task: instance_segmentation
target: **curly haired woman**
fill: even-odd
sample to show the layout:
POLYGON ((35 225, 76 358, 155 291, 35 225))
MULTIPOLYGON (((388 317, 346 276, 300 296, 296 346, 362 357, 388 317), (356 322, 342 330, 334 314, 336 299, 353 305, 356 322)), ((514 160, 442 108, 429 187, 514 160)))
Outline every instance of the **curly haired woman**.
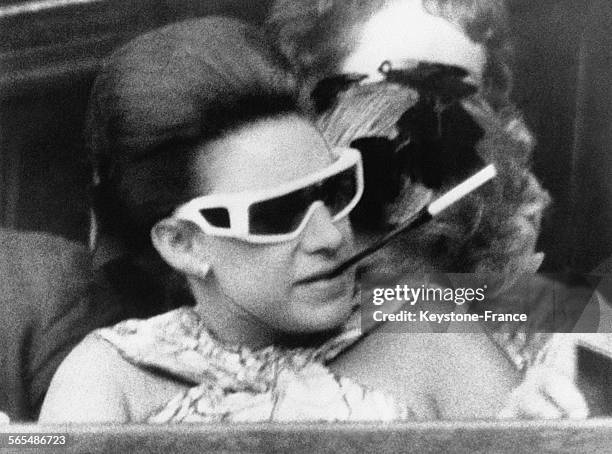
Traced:
MULTIPOLYGON (((388 198, 381 208, 385 222, 374 229, 355 226, 357 240, 368 242, 386 229, 396 225, 454 184, 463 161, 473 160, 497 165, 498 176, 487 190, 471 196, 425 227, 402 237, 374 258, 362 275, 429 273, 474 273, 477 282, 489 284, 487 309, 502 307, 506 310, 530 313, 529 324, 515 325, 500 324, 487 331, 520 371, 524 371, 538 361, 538 353, 548 338, 543 332, 571 327, 575 320, 574 314, 550 326, 551 282, 532 274, 538 270, 544 255, 535 251, 543 211, 550 201, 529 167, 534 140, 519 112, 511 102, 512 76, 511 66, 512 48, 508 27, 508 13, 504 0, 308 0, 300 2, 276 0, 268 19, 269 31, 300 77, 303 99, 314 99, 321 81, 344 73, 356 81, 317 111, 320 125, 332 145, 348 145, 359 139, 376 137, 393 140, 402 134, 397 122, 420 101, 421 94, 413 88, 385 82, 381 67, 389 63, 394 68, 415 68, 418 63, 436 64, 462 68, 466 75, 462 81, 477 87, 476 93, 460 102, 461 107, 485 133, 475 146, 475 156, 453 156, 453 137, 447 138, 451 144, 444 159, 434 160, 443 179, 439 185, 428 184, 411 175, 413 168, 404 172, 396 195, 388 198)), ((519 392, 508 415, 531 413, 520 406, 525 403, 519 392)), ((455 144, 468 139, 467 134, 455 129, 455 144)), ((535 415, 562 415, 541 404, 548 412, 533 411, 535 415)), ((467 276, 453 275, 451 281, 470 282, 467 276)), ((520 390, 531 389, 529 382, 520 390)), ((473 306, 475 312, 484 308, 473 306)))

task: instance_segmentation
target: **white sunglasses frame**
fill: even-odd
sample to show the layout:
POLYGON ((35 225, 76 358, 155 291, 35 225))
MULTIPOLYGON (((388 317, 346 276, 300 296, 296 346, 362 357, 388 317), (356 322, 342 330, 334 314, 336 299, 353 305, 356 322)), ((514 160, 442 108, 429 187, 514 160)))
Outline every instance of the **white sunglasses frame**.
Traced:
POLYGON ((175 218, 189 221, 195 224, 207 235, 234 238, 252 243, 263 244, 279 243, 293 240, 301 234, 315 211, 318 207, 325 206, 322 201, 315 201, 311 204, 299 226, 293 231, 287 234, 261 235, 249 233, 249 208, 253 204, 273 198, 279 197, 309 186, 356 166, 357 184, 357 192, 349 204, 332 218, 333 223, 345 217, 353 210, 360 200, 363 194, 364 188, 363 166, 360 152, 352 148, 334 148, 333 153, 340 156, 334 163, 322 170, 299 179, 272 188, 253 191, 244 191, 233 193, 207 195, 195 198, 177 208, 172 215, 175 218), (214 227, 201 215, 200 210, 208 208, 226 208, 230 218, 230 228, 214 227))

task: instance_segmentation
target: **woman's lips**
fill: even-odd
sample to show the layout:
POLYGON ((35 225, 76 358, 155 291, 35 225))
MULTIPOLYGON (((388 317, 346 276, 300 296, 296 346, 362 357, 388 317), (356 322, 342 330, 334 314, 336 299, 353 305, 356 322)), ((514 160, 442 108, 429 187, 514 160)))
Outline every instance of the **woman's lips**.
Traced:
POLYGON ((309 284, 325 280, 327 280, 329 275, 334 271, 334 267, 326 270, 318 272, 312 275, 296 281, 296 284, 300 285, 309 284))
POLYGON ((329 269, 328 271, 322 272, 307 278, 297 281, 295 285, 307 287, 309 289, 326 293, 329 298, 338 296, 346 292, 350 286, 350 277, 346 272, 333 277, 316 277, 319 276, 324 276, 325 274, 329 274, 329 269))
POLYGON ((317 272, 296 281, 296 284, 301 285, 310 284, 318 282, 328 281, 335 280, 345 275, 349 270, 344 270, 338 273, 338 266, 330 267, 317 272))
POLYGON ((339 267, 333 267, 319 272, 312 275, 311 276, 297 281, 298 284, 309 284, 322 281, 327 281, 334 280, 344 275, 347 270, 339 270, 339 267))

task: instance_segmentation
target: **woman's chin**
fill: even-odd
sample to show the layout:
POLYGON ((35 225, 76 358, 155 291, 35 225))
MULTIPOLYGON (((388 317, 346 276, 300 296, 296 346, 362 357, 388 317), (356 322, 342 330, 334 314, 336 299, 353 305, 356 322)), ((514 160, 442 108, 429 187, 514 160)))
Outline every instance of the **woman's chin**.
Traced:
POLYGON ((299 307, 294 308, 291 325, 288 331, 305 334, 333 330, 338 328, 345 324, 353 312, 356 304, 352 294, 346 292, 331 299, 327 299, 323 302, 320 300, 303 301, 299 303, 299 307))

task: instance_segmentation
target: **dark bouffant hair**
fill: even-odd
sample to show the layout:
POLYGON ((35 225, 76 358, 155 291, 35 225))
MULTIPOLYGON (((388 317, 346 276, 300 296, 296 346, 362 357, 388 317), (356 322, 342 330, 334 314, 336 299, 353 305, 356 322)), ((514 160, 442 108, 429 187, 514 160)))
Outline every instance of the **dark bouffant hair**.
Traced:
POLYGON ((153 249, 149 233, 156 222, 172 213, 177 206, 201 194, 194 192, 193 177, 194 159, 205 144, 255 122, 287 114, 298 114, 298 92, 285 60, 268 42, 260 29, 234 19, 219 17, 207 17, 169 25, 138 37, 112 54, 94 83, 87 119, 86 139, 94 172, 93 201, 99 233, 123 242, 123 254, 105 265, 103 271, 110 286, 102 291, 106 298, 119 298, 129 317, 148 317, 194 301, 184 278, 169 267, 153 249))
POLYGON ((254 121, 289 113, 298 113, 296 85, 287 69, 288 65, 266 40, 261 30, 234 19, 219 17, 208 17, 170 25, 138 37, 115 52, 97 78, 91 96, 86 135, 91 158, 95 171, 95 208, 102 231, 124 239, 127 246, 135 251, 150 246, 149 232, 154 223, 168 215, 180 204, 198 195, 192 192, 192 163, 197 147, 254 121))

